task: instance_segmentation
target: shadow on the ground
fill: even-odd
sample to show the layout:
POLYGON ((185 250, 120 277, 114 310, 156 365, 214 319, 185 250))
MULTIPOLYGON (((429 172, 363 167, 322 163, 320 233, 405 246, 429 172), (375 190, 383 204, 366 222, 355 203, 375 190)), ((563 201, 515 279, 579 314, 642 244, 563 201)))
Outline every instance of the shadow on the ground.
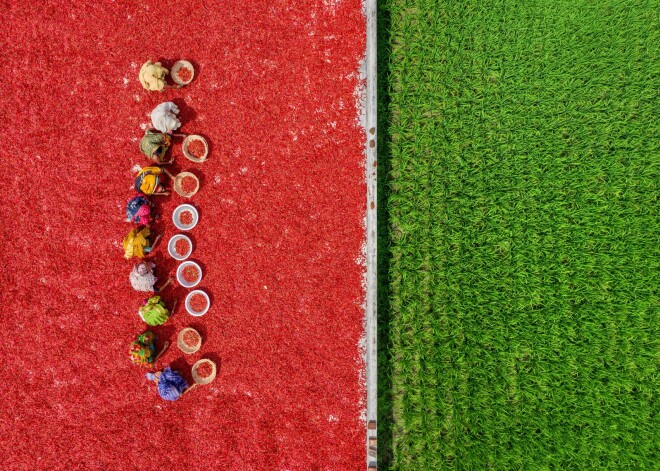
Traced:
POLYGON ((393 428, 391 366, 391 317, 389 295, 390 239, 388 204, 389 194, 388 180, 391 167, 391 148, 389 130, 390 116, 389 105, 390 104, 388 74, 391 53, 390 34, 390 13, 387 2, 378 2, 377 21, 378 25, 377 40, 378 84, 377 88, 378 124, 378 196, 377 201, 378 233, 378 261, 377 265, 378 289, 378 337, 378 459, 379 469, 389 469, 392 461, 392 434, 393 428))

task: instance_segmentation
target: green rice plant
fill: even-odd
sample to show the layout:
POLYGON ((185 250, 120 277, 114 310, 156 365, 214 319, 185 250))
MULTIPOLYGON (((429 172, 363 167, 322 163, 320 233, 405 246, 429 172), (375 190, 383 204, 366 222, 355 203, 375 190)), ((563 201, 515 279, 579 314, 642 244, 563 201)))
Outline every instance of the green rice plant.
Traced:
POLYGON ((387 252, 385 313, 381 313, 381 406, 386 447, 381 446, 381 467, 402 470, 485 469, 658 469, 658 393, 660 280, 660 6, 659 0, 387 0, 380 10, 387 30, 380 33, 388 55, 381 60, 385 112, 387 173, 387 228, 381 244, 387 252))

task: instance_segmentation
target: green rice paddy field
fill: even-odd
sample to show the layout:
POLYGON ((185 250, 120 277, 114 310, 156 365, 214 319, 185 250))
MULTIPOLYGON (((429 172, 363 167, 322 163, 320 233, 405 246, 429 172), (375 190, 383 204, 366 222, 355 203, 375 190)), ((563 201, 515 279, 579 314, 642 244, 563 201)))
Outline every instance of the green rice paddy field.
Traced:
POLYGON ((660 0, 386 0, 379 5, 380 119, 379 168, 381 180, 379 418, 379 460, 382 468, 404 470, 475 469, 658 469, 660 436, 658 431, 660 266, 660 0))

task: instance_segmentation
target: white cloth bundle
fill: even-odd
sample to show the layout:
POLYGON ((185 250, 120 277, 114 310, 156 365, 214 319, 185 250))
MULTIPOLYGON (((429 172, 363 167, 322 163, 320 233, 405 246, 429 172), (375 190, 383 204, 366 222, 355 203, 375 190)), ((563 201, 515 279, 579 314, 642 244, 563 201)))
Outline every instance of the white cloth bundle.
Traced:
POLYGON ((163 133, 169 133, 177 129, 182 125, 176 115, 180 112, 178 108, 173 102, 165 102, 158 105, 151 113, 152 124, 154 128, 163 133))

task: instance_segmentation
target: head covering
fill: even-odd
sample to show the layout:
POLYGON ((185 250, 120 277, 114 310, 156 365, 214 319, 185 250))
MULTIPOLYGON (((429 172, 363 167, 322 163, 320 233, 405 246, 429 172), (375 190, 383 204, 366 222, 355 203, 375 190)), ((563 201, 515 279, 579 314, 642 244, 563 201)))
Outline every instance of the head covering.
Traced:
POLYGON ((128 200, 126 210, 127 222, 131 222, 144 225, 149 223, 150 219, 150 215, 151 205, 148 199, 145 195, 139 193, 128 200))
MULTIPOLYGON (((149 292, 154 290, 154 286, 158 278, 154 276, 153 272, 147 269, 146 262, 142 262, 134 265, 133 269, 129 276, 132 287, 137 291, 149 292)), ((156 265, 152 263, 149 266, 153 269, 156 265)))
POLYGON ((150 195, 154 193, 160 183, 160 179, 159 175, 163 172, 162 168, 155 166, 149 166, 141 169, 136 178, 134 183, 134 187, 137 192, 141 192, 146 195, 150 195))
POLYGON ((151 159, 152 155, 157 152, 161 158, 169 148, 171 144, 171 140, 170 136, 161 132, 154 132, 150 130, 146 130, 145 134, 140 142, 140 151, 151 159))
POLYGON ((169 70, 163 67, 159 61, 155 63, 149 60, 143 64, 139 72, 139 81, 146 90, 153 91, 162 91, 166 85, 165 78, 169 70))
POLYGON ((159 296, 152 296, 152 297, 144 301, 142 306, 139 309, 139 313, 142 318, 148 325, 155 326, 161 325, 168 321, 169 317, 169 312, 164 303, 159 296))
POLYGON ((173 401, 178 399, 188 386, 187 382, 183 378, 178 372, 172 371, 170 367, 166 367, 162 372, 154 374, 150 373, 146 374, 147 379, 157 381, 159 394, 164 400, 173 401))
POLYGON ((177 129, 181 126, 181 123, 176 115, 179 113, 179 108, 172 102, 165 102, 158 105, 151 113, 152 124, 154 128, 163 133, 170 133, 177 129))
POLYGON ((155 348, 153 344, 155 336, 152 332, 147 331, 137 337, 136 340, 132 343, 129 349, 129 354, 132 362, 138 365, 145 366, 153 363, 155 355, 155 348))
POLYGON ((131 257, 144 258, 146 249, 150 246, 149 235, 150 237, 150 229, 145 226, 132 229, 123 240, 123 247, 125 251, 124 257, 129 260, 131 257))

